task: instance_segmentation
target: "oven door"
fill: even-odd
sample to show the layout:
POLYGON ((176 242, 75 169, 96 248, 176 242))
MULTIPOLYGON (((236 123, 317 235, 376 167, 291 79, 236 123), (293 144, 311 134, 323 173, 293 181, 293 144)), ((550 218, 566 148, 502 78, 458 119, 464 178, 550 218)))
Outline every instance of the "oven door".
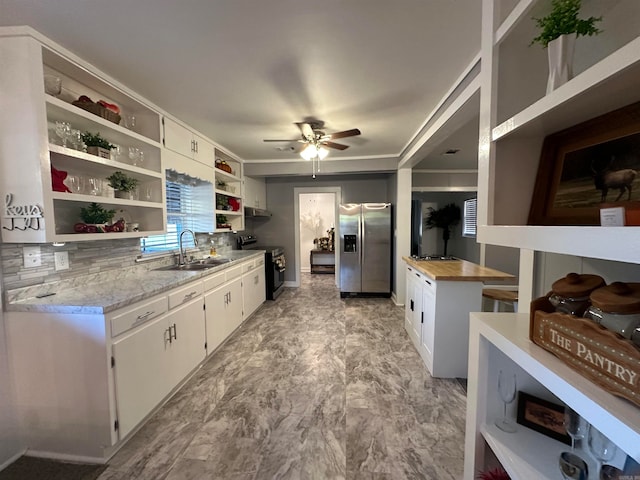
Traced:
MULTIPOLYGON (((284 255, 280 255, 273 258, 271 264, 272 272, 271 276, 273 280, 272 289, 272 295, 275 299, 282 291, 282 287, 284 283, 285 267, 286 264, 284 255)), ((269 291, 266 295, 269 296, 269 291)))

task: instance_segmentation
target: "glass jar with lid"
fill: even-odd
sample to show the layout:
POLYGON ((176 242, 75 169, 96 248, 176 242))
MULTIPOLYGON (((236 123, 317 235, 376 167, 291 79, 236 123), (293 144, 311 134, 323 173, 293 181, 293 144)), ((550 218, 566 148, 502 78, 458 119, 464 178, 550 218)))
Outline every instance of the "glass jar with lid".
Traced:
MULTIPOLYGON (((640 283, 631 283, 615 282, 609 285, 599 288, 593 291, 590 295, 591 306, 586 311, 584 316, 592 320, 610 330, 618 333, 627 339, 631 339, 636 329, 640 327, 640 283)), ((635 334, 633 340, 637 340, 635 334)))
POLYGON ((556 311, 577 316, 582 316, 590 304, 590 295, 592 291, 605 285, 604 279, 598 275, 590 274, 585 274, 569 273, 564 277, 554 282, 552 286, 552 292, 549 298, 550 303, 554 306, 556 311))

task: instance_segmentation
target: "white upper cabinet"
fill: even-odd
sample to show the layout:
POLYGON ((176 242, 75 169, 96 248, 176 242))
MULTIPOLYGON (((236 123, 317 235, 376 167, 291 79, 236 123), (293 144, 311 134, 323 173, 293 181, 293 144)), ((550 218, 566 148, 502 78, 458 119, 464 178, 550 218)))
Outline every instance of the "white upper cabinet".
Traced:
POLYGON ((60 47, 43 41, 39 36, 23 33, 29 29, 0 29, 0 89, 3 93, 0 122, 0 192, 5 203, 2 216, 2 241, 9 243, 36 243, 93 240, 108 238, 139 237, 165 231, 164 186, 160 157, 160 116, 139 100, 106 76, 92 72, 96 70, 60 47), (97 203, 107 210, 116 210, 115 220, 121 217, 130 223, 138 223, 138 231, 99 233, 75 233, 74 224, 81 223, 80 210, 93 202, 97 203), (105 158, 88 153, 56 126, 66 122, 73 131, 96 133, 118 148, 105 158), (124 119, 117 123, 71 104, 83 94, 95 102, 101 100, 119 106, 122 117, 135 115, 136 125, 130 129, 123 127, 124 119), (119 170, 138 181, 138 187, 130 198, 114 198, 114 191, 107 186, 106 177, 119 170), (60 92, 45 93, 45 77, 60 79, 60 92), (77 180, 78 188, 73 188, 72 179, 77 180), (53 181, 58 175, 63 183, 53 181))
POLYGON ((244 190, 245 207, 250 207, 263 209, 267 209, 266 196, 266 184, 264 178, 257 178, 245 176, 244 179, 245 192, 244 190))
POLYGON ((164 131, 164 144, 166 148, 207 165, 213 165, 215 158, 215 152, 213 144, 205 139, 167 117, 163 117, 164 131))
POLYGON ((640 101, 640 28, 637 20, 640 16, 640 2, 629 0, 613 2, 584 1, 581 16, 602 16, 603 20, 597 26, 604 31, 600 35, 577 38, 575 51, 574 78, 550 93, 545 95, 548 70, 546 49, 529 43, 538 33, 533 17, 542 17, 548 13, 550 1, 520 0, 507 12, 500 10, 501 1, 485 0, 483 11, 482 73, 479 163, 478 241, 483 243, 627 262, 640 262, 640 227, 560 226, 527 225, 544 138, 548 135, 576 125, 624 106, 640 101))

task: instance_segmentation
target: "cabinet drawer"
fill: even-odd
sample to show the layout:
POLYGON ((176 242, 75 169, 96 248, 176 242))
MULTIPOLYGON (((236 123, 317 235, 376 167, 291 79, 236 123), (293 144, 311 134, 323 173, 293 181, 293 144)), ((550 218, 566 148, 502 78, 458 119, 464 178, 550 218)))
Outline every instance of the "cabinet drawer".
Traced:
POLYGON ((254 260, 256 268, 264 265, 265 261, 265 257, 264 256, 259 258, 255 260, 254 260))
POLYGON ((225 270, 226 276, 226 280, 229 280, 237 278, 241 276, 243 272, 243 265, 237 265, 239 266, 232 267, 225 270))
POLYGON ((203 282, 194 282, 169 294, 168 298, 169 300, 169 310, 176 307, 195 298, 203 293, 203 282))
POLYGON ((114 316, 111 320, 111 324, 112 338, 156 317, 167 311, 167 297, 161 297, 138 306, 121 314, 114 316))
POLYGON ((244 263, 241 265, 242 269, 242 273, 245 273, 253 270, 256 266, 254 261, 250 261, 245 263, 244 263))
POLYGON ((223 271, 209 276, 204 279, 204 291, 208 291, 224 283, 225 281, 225 272, 223 271))

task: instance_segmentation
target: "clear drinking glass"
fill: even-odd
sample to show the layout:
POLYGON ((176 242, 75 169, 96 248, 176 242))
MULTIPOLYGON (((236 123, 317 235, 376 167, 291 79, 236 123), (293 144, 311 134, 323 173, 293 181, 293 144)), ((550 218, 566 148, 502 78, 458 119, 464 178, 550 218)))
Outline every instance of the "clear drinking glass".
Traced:
POLYGON ((56 135, 61 139, 63 147, 67 147, 67 142, 71 136, 71 127, 68 122, 56 121, 55 128, 56 135))
POLYGON ((97 195, 95 196, 101 195, 102 189, 102 180, 98 178, 89 178, 89 188, 90 186, 89 193, 92 195, 97 195))
POLYGON ((140 155, 140 149, 136 147, 129 147, 128 152, 129 150, 129 154, 128 154, 131 164, 135 166, 138 164, 140 155))
POLYGON ((589 426, 585 419, 583 418, 572 409, 566 405, 564 412, 564 426, 568 435, 571 437, 571 451, 574 452, 576 440, 582 440, 586 436, 589 426))
POLYGON ((597 468, 598 475, 604 462, 609 461, 615 456, 616 450, 616 445, 596 428, 592 425, 590 425, 588 433, 588 444, 589 450, 598 463, 597 468))
POLYGON ((503 417, 495 421, 495 425, 503 431, 511 433, 516 432, 516 427, 512 420, 507 417, 507 405, 511 403, 515 400, 515 396, 517 384, 515 374, 511 374, 500 370, 498 378, 498 391, 503 402, 503 417))
POLYGON ((124 119, 125 127, 131 130, 135 129, 136 123, 136 117, 133 115, 129 114, 124 116, 124 119))
POLYGON ((84 189, 84 177, 77 175, 71 175, 67 177, 68 185, 72 193, 83 193, 84 189))

